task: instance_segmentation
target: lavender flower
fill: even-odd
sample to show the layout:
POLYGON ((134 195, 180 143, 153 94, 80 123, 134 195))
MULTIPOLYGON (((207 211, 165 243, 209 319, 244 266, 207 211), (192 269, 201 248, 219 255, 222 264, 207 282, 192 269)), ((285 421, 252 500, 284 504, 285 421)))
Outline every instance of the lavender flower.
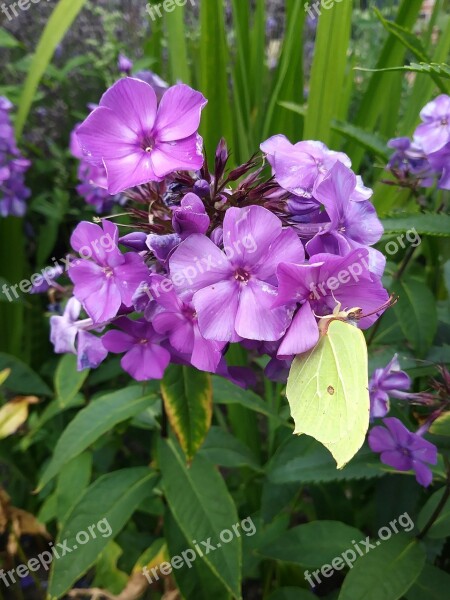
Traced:
POLYGON ((450 96, 442 94, 425 106, 420 113, 422 124, 417 127, 414 133, 412 141, 407 138, 395 138, 389 141, 388 146, 396 149, 387 166, 401 183, 413 187, 418 184, 422 187, 427 188, 432 187, 436 182, 439 189, 450 190, 450 96))
POLYGON ((96 327, 91 319, 78 320, 81 311, 82 305, 76 298, 72 297, 67 303, 63 315, 59 316, 52 316, 50 320, 51 334, 50 338, 56 353, 72 353, 77 355, 78 370, 83 370, 87 368, 96 368, 106 357, 108 353, 104 347, 100 338, 87 331, 96 327))
POLYGON ((437 464, 437 449, 434 445, 408 430, 399 419, 390 417, 383 419, 384 426, 376 426, 371 429, 368 440, 370 448, 375 452, 380 453, 382 462, 400 471, 414 470, 417 482, 427 488, 432 482, 432 472, 428 464, 437 464))
POLYGON ((410 396, 409 391, 411 385, 411 381, 408 375, 400 369, 396 353, 389 363, 383 368, 376 369, 373 374, 369 382, 369 389, 371 405, 371 418, 384 417, 389 411, 389 398, 406 399, 410 396))
POLYGON ((174 86, 165 92, 158 109, 156 95, 152 87, 141 80, 130 78, 125 78, 115 83, 103 96, 99 107, 94 110, 77 130, 77 135, 86 156, 90 162, 99 165, 104 164, 107 172, 108 191, 112 194, 116 194, 129 188, 152 181, 160 181, 167 175, 177 170, 197 170, 203 165, 202 146, 202 139, 197 133, 201 112, 207 101, 200 93, 183 84, 174 86))
POLYGON ((120 53, 118 59, 118 68, 120 72, 126 74, 126 75, 130 75, 133 68, 133 62, 127 57, 124 54, 120 53))
POLYGON ((131 308, 133 296, 140 284, 148 278, 148 270, 139 254, 131 253, 122 254, 118 248, 118 227, 109 221, 103 220, 103 229, 99 226, 91 223, 83 222, 78 225, 71 237, 71 245, 75 251, 86 257, 72 263, 68 272, 71 279, 74 283, 74 295, 79 300, 90 317, 97 323, 103 323, 116 316, 122 304, 131 308))
POLYGON ((125 353, 121 361, 122 368, 138 381, 143 381, 162 378, 165 370, 169 363, 171 357, 169 351, 159 344, 165 337, 157 334, 150 323, 141 320, 135 321, 122 317, 114 322, 121 330, 112 330, 107 332, 102 339, 104 347, 109 351, 115 353, 125 353))
POLYGON ((23 217, 26 211, 26 201, 30 195, 30 190, 25 186, 24 179, 24 175, 31 163, 22 156, 16 144, 14 132, 9 114, 12 108, 11 102, 6 97, 0 97, 0 216, 5 217, 10 216, 23 217))

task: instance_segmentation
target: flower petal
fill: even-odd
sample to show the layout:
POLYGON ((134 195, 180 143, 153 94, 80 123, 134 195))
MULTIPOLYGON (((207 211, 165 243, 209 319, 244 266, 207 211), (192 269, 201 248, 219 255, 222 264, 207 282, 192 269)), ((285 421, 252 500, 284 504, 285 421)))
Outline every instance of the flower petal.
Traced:
POLYGON ((207 101, 201 93, 183 84, 177 84, 166 91, 161 100, 155 124, 155 130, 158 140, 169 142, 186 138, 196 133, 200 123, 201 112, 207 101))

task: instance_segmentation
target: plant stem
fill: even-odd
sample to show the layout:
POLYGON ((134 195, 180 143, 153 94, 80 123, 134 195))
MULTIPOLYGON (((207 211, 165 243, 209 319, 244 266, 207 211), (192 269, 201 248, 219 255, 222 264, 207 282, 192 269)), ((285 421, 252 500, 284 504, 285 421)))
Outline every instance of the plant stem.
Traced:
POLYGON ((441 499, 433 513, 421 532, 416 536, 419 541, 424 538, 435 522, 444 508, 447 502, 450 497, 450 463, 447 457, 444 458, 446 464, 447 472, 447 480, 445 490, 443 495, 441 499))

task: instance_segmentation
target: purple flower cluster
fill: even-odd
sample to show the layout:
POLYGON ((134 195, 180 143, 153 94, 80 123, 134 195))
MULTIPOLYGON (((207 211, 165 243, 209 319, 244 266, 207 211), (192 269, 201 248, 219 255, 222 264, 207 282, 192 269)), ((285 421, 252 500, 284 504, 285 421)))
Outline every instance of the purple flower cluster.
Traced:
POLYGON ((26 201, 30 195, 30 190, 25 186, 24 179, 24 175, 31 163, 22 156, 16 144, 14 133, 9 113, 12 108, 12 104, 6 97, 0 97, 0 216, 4 217, 11 216, 22 217, 26 211, 26 201))
POLYGON ((106 190, 107 182, 106 171, 103 165, 94 165, 85 160, 76 133, 79 126, 78 124, 71 133, 70 150, 72 155, 79 160, 78 173, 78 178, 80 182, 76 189, 78 193, 89 205, 93 206, 98 214, 103 214, 109 212, 114 205, 123 201, 122 195, 112 195, 106 190))
POLYGON ((371 429, 368 440, 370 448, 375 452, 380 453, 382 462, 400 471, 415 471, 417 482, 424 487, 428 487, 432 481, 433 475, 431 470, 427 463, 432 464, 437 464, 437 448, 430 442, 422 438, 419 434, 410 432, 399 419, 391 417, 383 419, 384 426, 377 426, 371 429))
POLYGON ((411 140, 406 137, 391 139, 388 145, 395 150, 389 162, 388 167, 399 180, 423 187, 432 187, 436 181, 439 189, 450 190, 450 96, 442 94, 425 106, 420 113, 422 122, 416 129, 411 140))
POLYGON ((244 372, 227 367, 225 356, 230 343, 239 343, 256 353, 270 355, 267 373, 274 378, 283 377, 294 355, 312 348, 319 338, 318 319, 333 312, 338 302, 345 308, 359 307, 366 316, 358 322, 363 329, 371 326, 389 297, 381 282, 385 260, 373 247, 384 231, 370 200, 371 192, 353 172, 348 157, 312 140, 292 145, 284 136, 275 136, 260 146, 273 169, 273 177, 264 177, 266 167, 255 159, 227 172, 228 151, 223 141, 219 144, 212 173, 207 167, 198 130, 206 100, 202 94, 181 83, 166 90, 159 103, 152 86, 139 79, 124 77, 104 94, 99 105, 75 131, 87 165, 104 170, 105 184, 111 194, 125 193, 137 206, 129 209, 135 218, 134 229, 119 238, 118 227, 105 218, 101 227, 84 221, 75 229, 70 243, 80 257, 69 269, 75 299, 89 317, 80 323, 68 315, 52 321, 52 340, 60 352, 67 348, 82 355, 82 366, 96 366, 104 356, 92 342, 86 351, 86 333, 112 326, 100 339, 105 352, 122 354, 122 368, 138 381, 161 377, 169 362, 192 365, 201 370, 221 374, 240 384, 249 383, 244 372), (77 349, 72 340, 78 335, 77 349))
MULTIPOLYGON (((421 436, 428 431, 428 426, 421 427, 416 433, 410 432, 399 419, 393 417, 383 418, 384 426, 378 425, 371 429, 368 440, 370 448, 375 452, 380 453, 382 462, 400 471, 414 471, 419 484, 427 487, 432 482, 432 472, 427 463, 437 464, 437 448, 421 436)), ((385 417, 390 409, 389 402, 390 398, 409 400, 419 400, 420 394, 410 394, 411 380, 407 374, 400 369, 397 355, 394 355, 390 362, 383 368, 376 369, 369 382, 369 388, 372 418, 385 417)))

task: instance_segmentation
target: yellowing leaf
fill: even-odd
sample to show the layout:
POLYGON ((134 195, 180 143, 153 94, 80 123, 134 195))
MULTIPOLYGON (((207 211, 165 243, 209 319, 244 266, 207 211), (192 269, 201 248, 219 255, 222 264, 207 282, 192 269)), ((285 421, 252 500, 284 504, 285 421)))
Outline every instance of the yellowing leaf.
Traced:
POLYGON ((11 371, 12 370, 8 368, 1 371, 0 372, 0 385, 1 385, 5 382, 9 375, 11 371))
POLYGON ((357 452, 363 444, 368 429, 370 404, 368 388, 368 369, 367 348, 363 334, 358 328, 339 320, 332 320, 327 331, 312 350, 296 357, 292 365, 287 384, 287 395, 295 425, 295 434, 307 434, 318 440, 331 452, 337 463, 337 468, 342 468, 357 452))
POLYGON ((145 566, 149 571, 153 568, 157 569, 163 562, 170 560, 167 546, 163 538, 159 538, 153 542, 153 544, 141 555, 133 569, 132 574, 141 573, 145 566))
POLYGON ((0 409, 0 439, 6 438, 16 432, 19 427, 25 422, 28 416, 28 408, 30 404, 34 404, 39 401, 37 397, 33 396, 27 396, 25 397, 18 397, 11 401, 3 405, 0 409))

